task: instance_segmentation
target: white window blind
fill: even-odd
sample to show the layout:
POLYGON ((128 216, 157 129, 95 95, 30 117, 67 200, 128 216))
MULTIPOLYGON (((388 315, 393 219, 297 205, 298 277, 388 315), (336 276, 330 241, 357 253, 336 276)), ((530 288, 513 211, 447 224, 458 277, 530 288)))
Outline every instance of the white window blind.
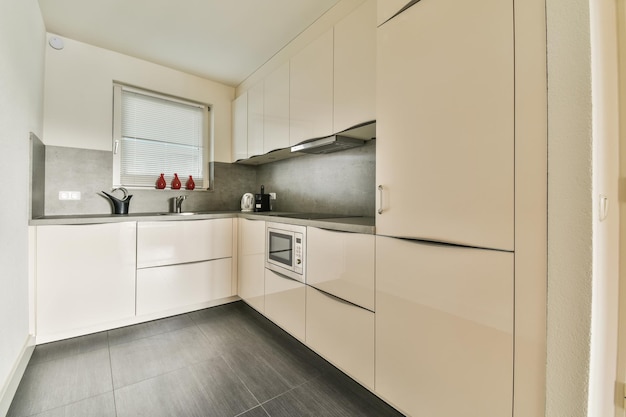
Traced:
POLYGON ((121 90, 120 97, 121 105, 116 112, 120 118, 118 143, 115 144, 115 153, 118 159, 117 164, 119 171, 119 185, 134 187, 154 187, 159 174, 164 173, 169 187, 172 177, 177 173, 184 187, 186 181, 191 174, 198 188, 205 188, 204 183, 208 184, 206 160, 207 134, 207 107, 197 104, 169 98, 118 86, 121 90))

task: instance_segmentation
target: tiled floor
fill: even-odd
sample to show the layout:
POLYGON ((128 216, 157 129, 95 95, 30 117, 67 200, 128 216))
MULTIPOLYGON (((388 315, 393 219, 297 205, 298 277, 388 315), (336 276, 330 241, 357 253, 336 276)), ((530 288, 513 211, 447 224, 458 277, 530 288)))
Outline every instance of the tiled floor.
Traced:
POLYGON ((401 416, 397 412, 242 302, 230 304, 151 322, 53 343, 37 346, 16 394, 7 417, 129 417, 133 416, 168 417, 202 416, 283 417, 311 416, 332 417, 401 416))

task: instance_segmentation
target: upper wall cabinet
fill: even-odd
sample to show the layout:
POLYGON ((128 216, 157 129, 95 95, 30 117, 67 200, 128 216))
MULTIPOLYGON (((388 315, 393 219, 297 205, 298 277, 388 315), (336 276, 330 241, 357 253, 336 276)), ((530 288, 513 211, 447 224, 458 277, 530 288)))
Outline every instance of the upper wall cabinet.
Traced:
POLYGON ((377 12, 376 25, 381 25, 382 24, 399 12, 405 7, 411 4, 415 4, 417 2, 414 0, 382 0, 377 2, 377 12))
POLYGON ((440 241, 472 246, 509 250, 513 250, 514 208, 514 93, 513 2, 500 0, 430 0, 419 2, 378 29, 377 92, 377 151, 376 171, 377 182, 382 188, 376 222, 377 234, 440 241))
POLYGON ((232 161, 234 162, 241 159, 246 159, 248 156, 247 139, 248 141, 248 93, 244 92, 232 102, 232 117, 233 121, 232 126, 232 161))
POLYGON ((290 144, 294 145, 304 140, 327 136, 333 134, 333 29, 330 29, 320 37, 311 43, 290 60, 290 144))
POLYGON ((247 152, 247 157, 250 157, 263 154, 264 140, 264 83, 260 82, 248 90, 248 109, 247 113, 248 121, 247 152))
POLYGON ((289 147, 289 62, 286 62, 265 78, 264 83, 265 87, 264 96, 264 135, 263 152, 266 153, 278 149, 289 147))
POLYGON ((369 0, 344 19, 336 24, 334 28, 334 78, 333 133, 338 133, 358 124, 376 119, 376 0, 369 0))

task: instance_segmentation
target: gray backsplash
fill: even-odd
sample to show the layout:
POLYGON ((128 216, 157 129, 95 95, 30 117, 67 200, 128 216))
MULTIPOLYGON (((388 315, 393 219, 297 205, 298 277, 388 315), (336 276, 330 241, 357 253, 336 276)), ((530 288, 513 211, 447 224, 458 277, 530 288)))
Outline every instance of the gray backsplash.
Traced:
MULTIPOLYGON (((327 155, 308 155, 255 167, 247 165, 214 162, 210 167, 213 171, 213 186, 211 191, 161 190, 149 190, 133 189, 128 192, 133 195, 130 205, 129 213, 160 212, 170 210, 173 197, 184 194, 188 196, 183 205, 184 211, 240 210, 240 198, 245 192, 257 193, 261 184, 265 185, 266 192, 276 192, 278 198, 273 203, 273 211, 317 212, 373 216, 375 208, 375 141, 371 141, 364 146, 327 155)), ((112 189, 112 152, 52 146, 45 146, 45 215, 65 215, 108 214, 112 212, 111 204, 101 193, 112 189), (81 191, 81 200, 59 200, 59 191, 81 191)), ((32 214, 37 217, 35 209, 32 214)), ((41 177, 41 169, 37 172, 41 177)))

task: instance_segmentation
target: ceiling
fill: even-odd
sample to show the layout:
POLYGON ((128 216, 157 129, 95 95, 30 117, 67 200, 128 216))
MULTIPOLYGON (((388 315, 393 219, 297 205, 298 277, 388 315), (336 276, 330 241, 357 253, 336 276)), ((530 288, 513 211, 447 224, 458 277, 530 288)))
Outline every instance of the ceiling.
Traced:
POLYGON ((47 32, 139 58, 236 87, 294 38, 340 0, 115 0, 38 0, 47 32))

